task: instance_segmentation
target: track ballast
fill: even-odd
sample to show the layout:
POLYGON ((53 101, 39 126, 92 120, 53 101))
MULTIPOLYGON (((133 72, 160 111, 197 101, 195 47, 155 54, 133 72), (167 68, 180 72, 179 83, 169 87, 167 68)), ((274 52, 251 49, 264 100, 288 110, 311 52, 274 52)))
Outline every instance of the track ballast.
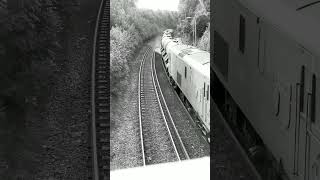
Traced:
POLYGON ((141 146, 143 165, 153 164, 166 162, 177 161, 188 158, 186 151, 181 153, 183 150, 183 145, 182 141, 179 141, 179 134, 174 131, 174 125, 166 118, 170 116, 170 113, 165 106, 165 102, 160 91, 160 89, 157 85, 155 77, 153 61, 154 57, 151 48, 148 48, 142 59, 140 68, 139 77, 138 93, 139 95, 139 114, 140 126, 141 146))

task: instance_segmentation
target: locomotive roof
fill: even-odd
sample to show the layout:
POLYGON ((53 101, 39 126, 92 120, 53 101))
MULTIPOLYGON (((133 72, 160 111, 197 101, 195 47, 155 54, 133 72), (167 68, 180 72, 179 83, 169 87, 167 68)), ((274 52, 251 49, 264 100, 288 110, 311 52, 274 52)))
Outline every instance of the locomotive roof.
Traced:
POLYGON ((186 60, 192 59, 196 59, 198 63, 204 65, 204 66, 208 64, 210 64, 210 55, 209 53, 204 51, 199 50, 196 52, 197 51, 193 52, 195 53, 189 54, 186 56, 185 57, 186 60))
POLYGON ((320 30, 320 25, 319 21, 320 17, 320 3, 313 4, 314 0, 298 0, 270 0, 266 1, 256 0, 237 0, 241 3, 246 7, 252 12, 262 19, 276 27, 281 31, 287 34, 292 38, 299 44, 305 48, 309 51, 315 56, 320 57, 320 41, 318 37, 320 30))
POLYGON ((161 40, 163 41, 161 42, 164 48, 166 49, 169 45, 170 44, 174 43, 178 44, 172 40, 172 38, 165 37, 161 40))
POLYGON ((161 49, 157 47, 157 48, 154 49, 155 52, 159 54, 161 54, 160 50, 161 49))
POLYGON ((201 72, 208 76, 209 78, 210 74, 210 53, 196 48, 196 47, 183 44, 179 44, 177 45, 172 47, 172 51, 184 61, 192 67, 200 72, 201 72))
POLYGON ((168 33, 173 32, 173 29, 166 29, 164 32, 164 33, 168 33))

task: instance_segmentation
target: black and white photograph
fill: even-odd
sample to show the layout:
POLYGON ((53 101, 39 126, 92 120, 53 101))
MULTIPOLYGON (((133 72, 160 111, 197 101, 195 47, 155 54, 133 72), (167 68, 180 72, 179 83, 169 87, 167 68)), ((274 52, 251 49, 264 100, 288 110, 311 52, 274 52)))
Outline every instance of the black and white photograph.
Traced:
POLYGON ((147 175, 154 175, 161 179, 168 179, 172 178, 171 174, 160 171, 164 166, 175 166, 174 162, 182 162, 181 166, 174 167, 180 173, 184 172, 186 177, 190 174, 197 175, 193 172, 188 173, 183 169, 185 161, 200 158, 199 165, 206 167, 198 173, 205 173, 209 179, 210 133, 210 1, 188 0, 135 0, 110 0, 110 79, 111 83, 110 90, 110 159, 111 179, 117 178, 130 170, 126 171, 127 168, 142 167, 147 175))
POLYGON ((320 62, 320 1, 316 0, 92 0, 0 0, 0 180, 150 180, 175 179, 192 180, 320 180, 320 62))

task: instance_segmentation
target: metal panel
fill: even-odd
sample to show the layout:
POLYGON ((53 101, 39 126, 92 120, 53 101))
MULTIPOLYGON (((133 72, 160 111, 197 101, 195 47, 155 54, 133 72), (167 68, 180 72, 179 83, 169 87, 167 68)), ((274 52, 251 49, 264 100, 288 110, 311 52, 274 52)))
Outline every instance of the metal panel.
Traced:
POLYGON ((214 60, 213 62, 218 69, 224 76, 227 80, 228 74, 228 67, 229 49, 229 45, 217 31, 214 31, 214 60))
POLYGON ((177 74, 177 82, 181 87, 181 75, 178 71, 177 74))

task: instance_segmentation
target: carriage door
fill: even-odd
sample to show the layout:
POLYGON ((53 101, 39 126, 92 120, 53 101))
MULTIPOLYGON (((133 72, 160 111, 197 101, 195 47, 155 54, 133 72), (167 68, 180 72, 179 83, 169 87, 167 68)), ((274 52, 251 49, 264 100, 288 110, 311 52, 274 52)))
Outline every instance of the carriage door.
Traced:
POLYGON ((320 129, 319 114, 320 116, 319 107, 319 95, 320 91, 319 84, 320 83, 319 78, 316 73, 313 73, 311 77, 310 86, 311 93, 309 95, 308 101, 309 109, 308 107, 308 112, 307 137, 307 164, 308 180, 319 180, 320 178, 320 129))
POLYGON ((294 175, 298 177, 299 180, 318 180, 311 177, 312 173, 312 169, 317 170, 317 157, 320 152, 319 144, 320 140, 317 144, 316 141, 318 140, 314 138, 313 128, 316 115, 316 78, 312 68, 313 68, 313 60, 311 54, 304 50, 301 57, 304 63, 301 67, 300 76, 300 82, 296 85, 299 87, 297 103, 297 114, 295 126, 295 146, 294 155, 295 159, 294 170, 294 175), (312 159, 310 162, 310 158, 312 159))
POLYGON ((202 114, 202 116, 201 114, 204 123, 206 123, 206 115, 205 117, 206 111, 205 113, 206 109, 205 107, 206 105, 206 84, 204 81, 203 88, 202 95, 203 93, 202 100, 202 112, 201 110, 202 114))
POLYGON ((319 85, 319 78, 317 73, 315 73, 314 59, 315 58, 311 57, 312 61, 312 66, 306 71, 308 83, 307 106, 307 116, 306 145, 305 149, 307 150, 305 155, 306 159, 306 168, 305 166, 306 178, 304 179, 311 180, 320 180, 320 129, 319 114, 320 116, 319 107, 319 94, 320 90, 319 85))
POLYGON ((201 118, 202 116, 203 123, 208 127, 209 122, 207 121, 211 118, 208 118, 208 114, 210 110, 208 110, 209 108, 209 83, 204 82, 202 92, 201 94, 203 94, 202 99, 202 108, 201 106, 202 111, 201 111, 202 113, 201 118))

